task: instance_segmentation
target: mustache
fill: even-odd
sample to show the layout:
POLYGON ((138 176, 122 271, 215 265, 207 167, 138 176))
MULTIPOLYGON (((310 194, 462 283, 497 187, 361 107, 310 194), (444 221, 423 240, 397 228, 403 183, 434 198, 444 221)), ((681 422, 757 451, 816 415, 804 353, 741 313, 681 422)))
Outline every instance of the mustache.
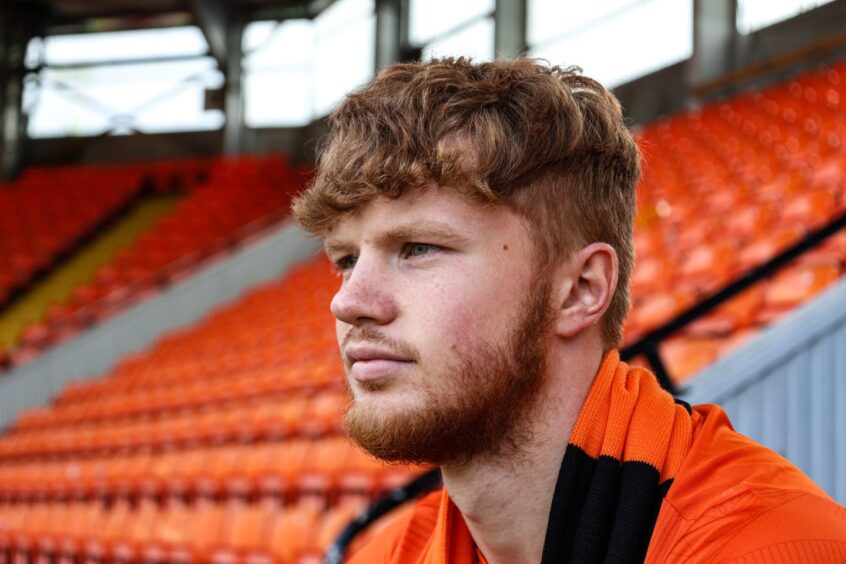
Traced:
POLYGON ((411 345, 405 342, 387 337, 377 330, 367 327, 353 327, 344 337, 341 344, 342 349, 345 349, 349 343, 379 345, 388 348, 393 352, 403 357, 415 362, 419 362, 420 356, 417 350, 411 345))

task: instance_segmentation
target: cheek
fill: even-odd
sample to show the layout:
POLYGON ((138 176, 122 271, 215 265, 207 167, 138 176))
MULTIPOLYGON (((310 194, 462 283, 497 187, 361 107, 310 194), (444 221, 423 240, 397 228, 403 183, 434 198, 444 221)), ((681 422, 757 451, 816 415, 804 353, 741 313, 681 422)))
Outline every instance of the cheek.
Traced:
POLYGON ((509 299, 505 299, 492 287, 480 284, 466 284, 456 283, 451 286, 445 286, 435 291, 433 304, 422 312, 427 320, 425 327, 427 340, 433 344, 436 349, 444 352, 469 354, 476 350, 480 342, 498 342, 509 318, 513 314, 509 299))
POLYGON ((449 311, 449 315, 444 317, 441 328, 445 338, 445 344, 451 352, 466 353, 473 349, 472 345, 478 338, 482 330, 478 318, 480 312, 474 309, 470 303, 462 302, 453 304, 449 311))

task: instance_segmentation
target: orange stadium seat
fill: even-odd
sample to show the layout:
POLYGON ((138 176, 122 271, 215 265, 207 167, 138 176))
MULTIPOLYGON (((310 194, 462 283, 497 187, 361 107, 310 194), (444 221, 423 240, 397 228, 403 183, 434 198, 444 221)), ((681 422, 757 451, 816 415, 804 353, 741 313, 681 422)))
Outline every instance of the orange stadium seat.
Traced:
POLYGON ((286 507, 283 511, 276 513, 269 530, 267 550, 273 561, 283 564, 295 564, 306 549, 310 547, 321 512, 321 508, 313 503, 304 503, 286 507))
POLYGON ((324 513, 316 524, 309 543, 304 546, 300 558, 301 564, 321 564, 324 555, 335 539, 349 522, 359 515, 367 507, 364 500, 355 499, 355 500, 339 504, 324 513))
POLYGON ((208 562, 214 552, 220 548, 220 540, 225 529, 226 508, 217 504, 202 503, 195 507, 190 518, 186 521, 188 528, 184 543, 172 551, 170 558, 175 561, 186 562, 208 562))
POLYGON ((85 543, 92 538, 94 533, 103 522, 104 514, 101 506, 95 503, 82 503, 69 506, 72 510, 59 534, 57 545, 57 554, 62 558, 73 560, 83 554, 85 543))
POLYGON ((764 301, 764 308, 759 315, 759 319, 766 321, 777 318, 797 305, 806 301, 836 282, 841 277, 840 268, 836 265, 822 265, 805 267, 800 265, 785 271, 778 275, 767 288, 764 301))
POLYGON ((211 557, 211 561, 217 564, 226 564, 249 561, 260 556, 267 544, 270 533, 271 522, 278 509, 273 505, 261 503, 251 504, 243 504, 237 503, 230 505, 227 523, 221 542, 222 548, 216 550, 211 557))
POLYGON ((685 283, 702 291, 712 291, 725 285, 736 277, 738 271, 737 260, 738 244, 733 241, 721 241, 710 245, 702 245, 694 247, 686 256, 681 266, 680 277, 685 283))
POLYGON ((243 447, 238 459, 238 463, 224 480, 222 487, 222 493, 230 497, 244 499, 254 497, 259 490, 259 485, 265 477, 273 471, 272 464, 272 446, 267 444, 259 444, 248 448, 243 447))
POLYGON ((294 496, 298 479, 306 465, 312 449, 312 441, 299 439, 287 441, 283 443, 272 445, 268 450, 268 455, 265 461, 266 465, 263 469, 258 484, 258 493, 263 498, 290 499, 294 496))
POLYGON ((145 500, 141 502, 138 508, 130 512, 115 536, 112 540, 107 558, 111 560, 122 561, 136 561, 140 559, 143 547, 152 541, 155 529, 161 517, 158 506, 154 502, 145 500))
POLYGON ((194 517, 194 510, 181 503, 170 503, 167 507, 160 511, 149 538, 139 544, 139 560, 150 562, 156 562, 169 561, 172 554, 188 542, 188 535, 191 528, 191 522, 194 517))
POLYGON ((765 292, 764 285, 758 284, 746 290, 718 307, 710 314, 699 319, 686 328, 685 333, 692 336, 723 336, 731 334, 741 329, 748 327, 754 323, 757 315, 763 305, 765 292))
POLYGON ((670 292, 654 295, 636 302, 632 314, 638 326, 647 329, 654 329, 667 322, 690 306, 695 302, 695 297, 692 291, 688 289, 680 289, 675 292, 670 292))
POLYGON ((710 337, 675 337, 663 343, 661 350, 662 356, 668 370, 678 381, 682 381, 699 370, 712 363, 717 357, 719 349, 718 340, 710 337))
POLYGON ((91 537, 86 540, 83 548, 83 552, 86 558, 102 561, 110 557, 118 543, 136 517, 131 513, 128 503, 120 502, 111 507, 104 514, 99 527, 93 528, 91 537))
POLYGON ((339 484, 339 478, 345 467, 350 454, 351 446, 350 442, 344 437, 333 437, 315 441, 312 445, 305 464, 300 473, 297 483, 297 489, 300 495, 306 495, 315 496, 319 499, 330 499, 330 495, 335 493, 339 484))

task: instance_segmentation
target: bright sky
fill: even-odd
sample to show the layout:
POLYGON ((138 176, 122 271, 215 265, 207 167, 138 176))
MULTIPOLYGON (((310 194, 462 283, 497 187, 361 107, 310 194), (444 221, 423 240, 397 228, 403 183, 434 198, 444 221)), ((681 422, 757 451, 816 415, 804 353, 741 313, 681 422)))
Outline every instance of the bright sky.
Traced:
MULTIPOLYGON (((119 123, 146 132, 216 129, 224 125, 221 111, 203 111, 204 89, 219 87, 224 79, 207 53, 208 47, 201 32, 197 27, 85 34, 32 40, 26 62, 33 68, 40 60, 50 65, 102 63, 92 68, 45 69, 25 87, 24 106, 31 111, 29 134, 34 137, 100 134, 119 123), (103 66, 104 62, 175 56, 197 56, 188 61, 103 66)), ((370 79, 374 68, 375 29, 374 0, 339 0, 313 21, 255 22, 246 27, 244 38, 245 121, 250 127, 301 126, 327 114, 345 93, 370 79)), ((545 58, 554 64, 582 66, 586 74, 612 87, 690 57, 692 46, 692 0, 528 0, 528 38, 531 55, 545 58)), ((410 38, 423 48, 423 57, 463 55, 486 61, 494 58, 493 0, 410 0, 410 38)), ((738 29, 746 34, 832 0, 738 0, 738 29)))

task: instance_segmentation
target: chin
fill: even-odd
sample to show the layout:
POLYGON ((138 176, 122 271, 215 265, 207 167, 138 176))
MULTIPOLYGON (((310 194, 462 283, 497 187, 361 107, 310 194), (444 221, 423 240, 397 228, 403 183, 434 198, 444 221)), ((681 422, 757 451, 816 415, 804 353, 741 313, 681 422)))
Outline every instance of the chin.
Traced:
POLYGON ((415 390, 401 389, 397 382, 385 381, 379 381, 381 385, 375 386, 370 385, 375 381, 369 382, 367 386, 362 386, 357 382, 353 388, 353 408, 362 411, 373 411, 385 416, 410 415, 426 408, 415 390))
POLYGON ((382 378, 370 379, 361 381, 361 380, 351 379, 351 387, 354 392, 355 399, 368 395, 390 391, 393 386, 392 378, 388 377, 384 377, 382 378))

